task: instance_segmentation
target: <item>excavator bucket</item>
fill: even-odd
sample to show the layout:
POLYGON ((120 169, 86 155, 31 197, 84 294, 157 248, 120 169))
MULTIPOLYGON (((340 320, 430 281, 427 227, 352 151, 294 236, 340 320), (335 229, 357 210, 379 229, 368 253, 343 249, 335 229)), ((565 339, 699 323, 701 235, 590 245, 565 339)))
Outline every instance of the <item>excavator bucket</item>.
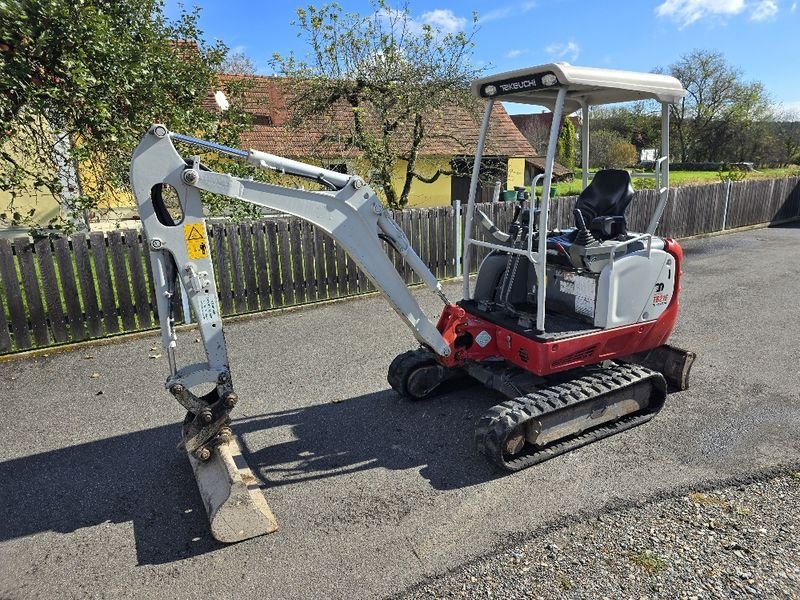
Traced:
POLYGON ((191 453, 187 452, 210 523, 213 537, 218 541, 224 543, 232 543, 275 532, 279 526, 265 498, 259 483, 245 461, 235 437, 231 436, 229 441, 217 445, 208 460, 200 461, 191 453))

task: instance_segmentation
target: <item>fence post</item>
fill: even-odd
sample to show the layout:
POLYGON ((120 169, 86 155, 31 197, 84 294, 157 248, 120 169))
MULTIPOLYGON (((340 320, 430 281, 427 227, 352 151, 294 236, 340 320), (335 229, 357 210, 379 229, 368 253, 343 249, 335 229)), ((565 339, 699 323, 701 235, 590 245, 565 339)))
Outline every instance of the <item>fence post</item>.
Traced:
POLYGON ((725 179, 726 186, 725 195, 725 201, 723 213, 722 225, 721 229, 723 232, 726 228, 727 217, 729 205, 731 188, 732 186, 732 179, 725 179))
POLYGON ((462 252, 461 235, 461 200, 455 199, 453 205, 454 210, 453 212, 455 221, 454 228, 455 235, 454 246, 455 276, 459 278, 462 274, 462 267, 461 256, 462 252))

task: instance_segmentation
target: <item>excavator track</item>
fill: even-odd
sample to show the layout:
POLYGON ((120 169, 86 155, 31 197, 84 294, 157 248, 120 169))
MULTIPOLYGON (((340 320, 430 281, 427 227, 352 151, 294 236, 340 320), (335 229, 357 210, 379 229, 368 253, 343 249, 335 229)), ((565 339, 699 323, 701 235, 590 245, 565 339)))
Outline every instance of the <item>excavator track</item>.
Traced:
POLYGON ((666 399, 667 385, 662 373, 634 364, 620 364, 609 367, 594 368, 571 380, 536 390, 526 395, 505 401, 491 408, 479 421, 476 431, 477 446, 491 461, 507 471, 518 471, 593 442, 645 423, 661 410, 666 399), (558 436, 559 430, 567 435, 558 436), (615 417, 616 412, 625 413, 615 417))

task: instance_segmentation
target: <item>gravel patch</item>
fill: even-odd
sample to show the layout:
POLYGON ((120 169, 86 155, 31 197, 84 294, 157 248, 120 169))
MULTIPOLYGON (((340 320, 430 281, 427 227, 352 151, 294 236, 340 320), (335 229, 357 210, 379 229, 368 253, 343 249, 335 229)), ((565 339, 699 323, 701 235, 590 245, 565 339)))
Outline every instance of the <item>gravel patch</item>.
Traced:
POLYGON ((399 597, 405 599, 454 598, 502 598, 643 599, 674 598, 689 599, 750 597, 800 599, 800 472, 791 470, 767 479, 708 491, 694 491, 681 496, 615 511, 561 527, 473 562, 456 571, 419 586, 399 597))

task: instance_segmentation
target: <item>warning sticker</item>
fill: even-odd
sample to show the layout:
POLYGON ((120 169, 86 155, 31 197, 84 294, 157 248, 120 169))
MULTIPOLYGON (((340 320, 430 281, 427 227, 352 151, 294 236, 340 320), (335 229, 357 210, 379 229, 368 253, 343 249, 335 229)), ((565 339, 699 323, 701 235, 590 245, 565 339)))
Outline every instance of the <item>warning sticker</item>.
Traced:
POLYGON ((184 225, 184 237, 189 259, 200 259, 209 257, 208 243, 206 237, 204 226, 198 223, 184 225))

